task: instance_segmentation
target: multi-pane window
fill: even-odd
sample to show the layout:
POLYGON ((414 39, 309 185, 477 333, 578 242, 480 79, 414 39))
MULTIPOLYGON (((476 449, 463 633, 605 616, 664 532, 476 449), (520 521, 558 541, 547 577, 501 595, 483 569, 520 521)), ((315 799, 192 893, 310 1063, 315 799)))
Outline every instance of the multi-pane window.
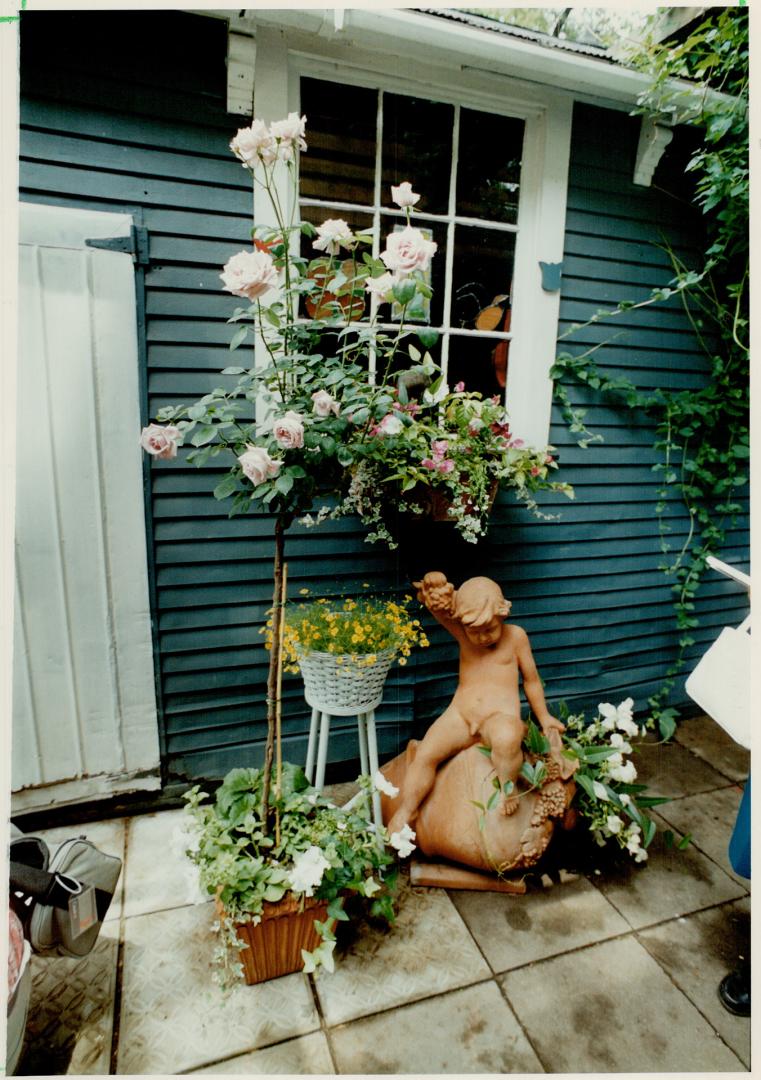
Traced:
MULTIPOLYGON (((416 321, 439 331, 439 339, 431 354, 446 372, 450 386, 463 380, 468 390, 503 394, 509 355, 512 280, 518 227, 518 206, 525 123, 522 119, 480 111, 469 107, 307 77, 301 78, 301 109, 308 117, 309 148, 300 161, 300 205, 302 218, 317 224, 340 216, 356 230, 373 231, 375 254, 383 248, 386 235, 406 219, 392 201, 390 187, 408 179, 421 195, 412 220, 439 245, 430 273, 435 296, 416 321)), ((385 307, 385 318, 394 317, 385 307)))

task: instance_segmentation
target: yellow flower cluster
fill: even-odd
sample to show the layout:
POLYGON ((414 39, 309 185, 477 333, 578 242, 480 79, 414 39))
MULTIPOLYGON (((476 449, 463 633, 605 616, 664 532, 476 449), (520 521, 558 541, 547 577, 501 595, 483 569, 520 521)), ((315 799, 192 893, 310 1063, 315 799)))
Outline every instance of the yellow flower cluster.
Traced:
MULTIPOLYGON (((286 608, 284 638, 285 670, 298 671, 298 652, 322 652, 336 655, 338 663, 344 663, 343 657, 350 657, 353 665, 375 665, 378 652, 393 650, 398 653, 399 663, 405 665, 413 646, 427 647, 429 643, 419 620, 411 617, 408 607, 413 597, 405 596, 401 602, 364 596, 359 598, 332 599, 320 598, 313 601, 288 604, 286 608)), ((272 618, 260 632, 266 633, 266 646, 270 649, 272 640, 272 618)))

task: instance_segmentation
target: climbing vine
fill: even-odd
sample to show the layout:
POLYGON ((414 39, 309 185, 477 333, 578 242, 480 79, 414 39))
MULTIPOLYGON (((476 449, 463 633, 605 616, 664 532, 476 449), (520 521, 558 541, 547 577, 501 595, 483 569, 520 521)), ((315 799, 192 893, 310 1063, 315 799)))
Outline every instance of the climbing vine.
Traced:
POLYGON ((656 503, 663 570, 671 579, 679 647, 661 686, 648 703, 665 739, 673 734, 677 712, 666 706, 699 622, 695 602, 708 555, 720 549, 743 506, 736 498, 749 479, 749 355, 748 332, 749 212, 748 140, 748 26, 747 9, 714 9, 681 43, 649 44, 631 61, 650 75, 650 82, 639 100, 639 110, 671 122, 698 124, 702 130, 701 144, 686 167, 695 177, 695 199, 705 217, 707 241, 700 270, 688 269, 670 249, 673 279, 640 302, 622 301, 612 309, 596 311, 585 323, 572 325, 560 339, 567 338, 588 325, 678 297, 710 366, 709 381, 697 390, 642 390, 625 377, 609 375, 597 362, 595 354, 604 349, 605 341, 579 354, 560 352, 554 365, 555 395, 569 429, 582 448, 603 439, 585 426, 586 409, 573 406, 567 385, 574 381, 609 399, 643 411, 652 419, 659 480, 656 503), (686 539, 678 546, 672 543, 666 510, 675 492, 683 503, 689 524, 686 539), (690 79, 692 87, 675 89, 673 79, 690 79))

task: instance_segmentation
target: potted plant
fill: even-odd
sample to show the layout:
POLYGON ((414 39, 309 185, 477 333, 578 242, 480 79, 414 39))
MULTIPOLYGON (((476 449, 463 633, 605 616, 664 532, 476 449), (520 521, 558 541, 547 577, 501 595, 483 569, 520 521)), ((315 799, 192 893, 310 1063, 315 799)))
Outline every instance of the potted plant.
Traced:
MULTIPOLYGON (((201 888, 216 899, 218 914, 216 928, 221 938, 216 957, 220 967, 215 979, 226 987, 242 977, 249 985, 298 970, 312 971, 320 965, 332 972, 335 922, 349 919, 343 900, 353 894, 366 900, 371 914, 393 922, 392 890, 396 873, 393 858, 363 815, 337 806, 310 788, 300 768, 284 763, 279 789, 273 801, 275 825, 272 831, 261 812, 264 776, 261 769, 239 767, 228 774, 212 801, 197 786, 187 793, 186 853, 199 869, 201 888)), ((362 784, 369 788, 370 781, 363 777, 362 784)))
MULTIPOLYGON (((408 609, 412 597, 406 596, 401 600, 363 596, 358 598, 321 598, 289 603, 286 608, 283 643, 285 671, 302 673, 308 703, 335 715, 361 713, 377 705, 388 672, 395 658, 404 666, 414 645, 428 647, 429 643, 419 620, 412 617, 408 609)), ((260 632, 266 633, 267 649, 272 646, 272 618, 260 632)))

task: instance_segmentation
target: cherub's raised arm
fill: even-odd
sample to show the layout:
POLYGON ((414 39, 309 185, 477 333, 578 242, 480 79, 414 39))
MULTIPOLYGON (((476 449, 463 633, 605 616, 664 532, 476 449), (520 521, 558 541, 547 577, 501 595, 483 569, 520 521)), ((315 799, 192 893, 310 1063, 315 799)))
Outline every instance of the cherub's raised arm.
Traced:
POLYGON ((464 635, 459 621, 454 618, 456 595, 454 587, 442 572, 432 571, 425 574, 422 581, 412 582, 417 591, 417 597, 428 609, 435 618, 454 636, 459 640, 464 635))

